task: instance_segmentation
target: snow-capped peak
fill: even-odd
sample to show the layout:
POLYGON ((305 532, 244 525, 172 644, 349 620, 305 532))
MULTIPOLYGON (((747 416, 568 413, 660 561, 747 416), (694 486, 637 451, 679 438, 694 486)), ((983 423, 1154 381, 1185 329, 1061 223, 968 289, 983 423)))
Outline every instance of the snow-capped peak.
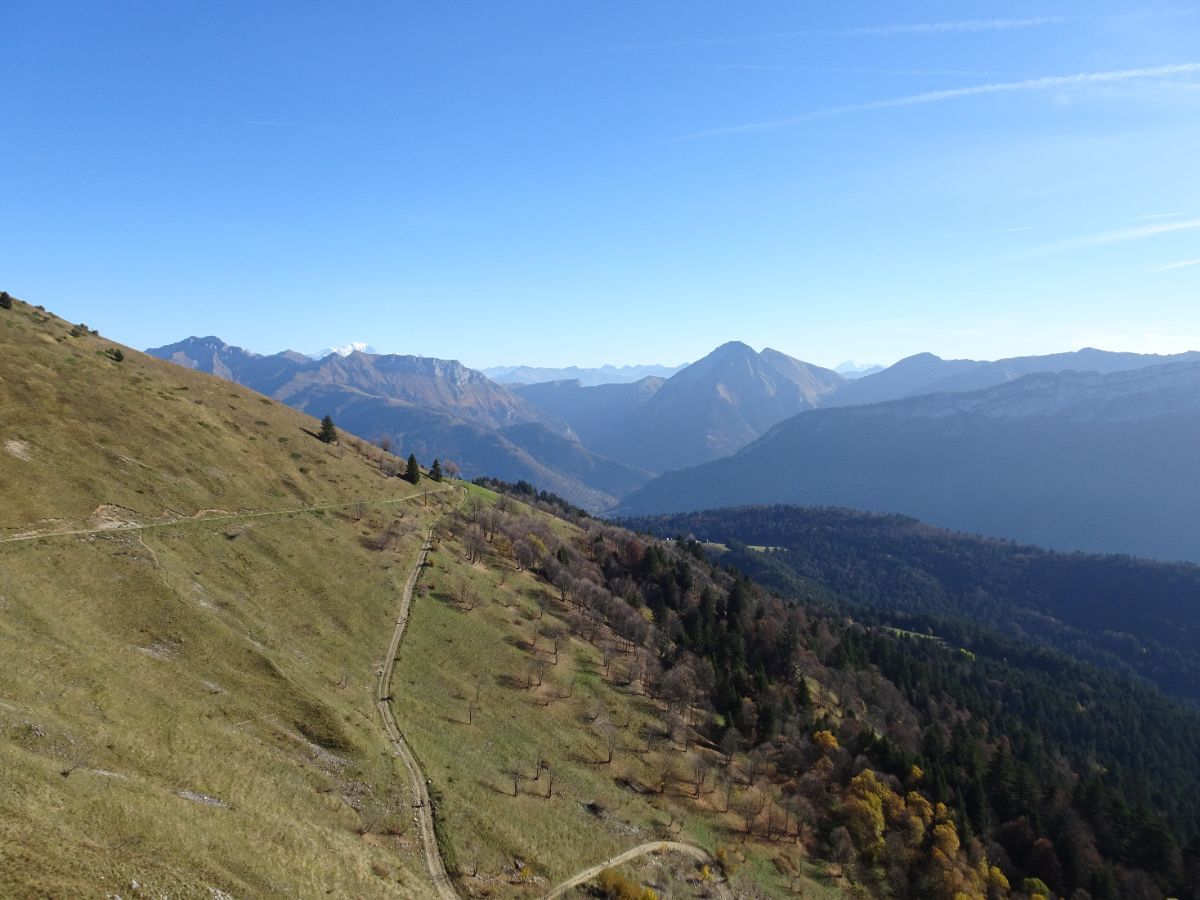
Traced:
POLYGON ((344 357, 348 356, 353 352, 376 353, 375 349, 365 342, 352 342, 339 346, 329 347, 314 353, 307 354, 311 359, 318 360, 334 354, 344 357))

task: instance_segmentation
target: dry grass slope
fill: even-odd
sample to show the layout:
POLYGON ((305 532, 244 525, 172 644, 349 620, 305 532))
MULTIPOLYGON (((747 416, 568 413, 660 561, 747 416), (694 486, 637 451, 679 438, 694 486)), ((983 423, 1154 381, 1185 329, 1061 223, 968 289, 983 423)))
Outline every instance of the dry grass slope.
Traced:
POLYGON ((0 896, 98 896, 126 892, 134 880, 146 891, 208 898, 212 888, 238 896, 425 896, 426 888, 396 765, 380 733, 371 700, 376 667, 386 647, 398 592, 437 504, 425 507, 410 484, 380 477, 377 465, 347 448, 318 443, 313 420, 229 384, 124 350, 122 363, 103 354, 113 345, 20 303, 0 315, 0 519, 5 535, 181 519, 163 527, 0 543, 0 771, 0 896), (210 521, 196 514, 285 508, 291 515, 210 521), (300 512, 301 503, 341 504, 338 508, 300 512))
MULTIPOLYGON (((373 699, 402 589, 427 530, 458 500, 381 476, 377 457, 363 456, 352 439, 330 447, 315 440, 316 421, 232 384, 157 361, 19 302, 0 313, 0 754, 0 897, 130 896, 133 881, 144 894, 177 897, 430 897, 403 772, 381 729, 373 699)), ((606 677, 601 650, 578 637, 563 640, 555 659, 546 628, 563 628, 566 610, 538 579, 493 556, 471 564, 464 545, 444 534, 422 579, 391 684, 395 716, 429 777, 440 844, 464 894, 537 897, 567 877, 645 841, 667 838, 725 850, 740 867, 733 886, 738 896, 783 896, 798 885, 815 897, 833 896, 786 847, 738 843, 736 816, 722 812, 715 791, 696 798, 679 776, 687 754, 670 743, 644 751, 641 726, 663 717, 655 703, 606 677)), ((626 871, 674 896, 705 895, 709 889, 694 859, 640 859, 626 871)), ((572 526, 546 518, 552 531, 569 538, 572 526)), ((496 496, 472 487, 481 503, 496 496)))

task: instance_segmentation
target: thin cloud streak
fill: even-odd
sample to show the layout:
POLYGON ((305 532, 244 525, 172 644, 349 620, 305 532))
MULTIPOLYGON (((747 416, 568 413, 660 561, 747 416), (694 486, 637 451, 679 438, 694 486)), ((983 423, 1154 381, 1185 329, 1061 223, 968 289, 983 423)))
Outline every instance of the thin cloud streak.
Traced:
POLYGON ((678 137, 677 141, 707 138, 734 134, 774 130, 827 118, 861 112, 924 105, 977 96, 1057 89, 1155 79, 1167 79, 1174 76, 1200 73, 1200 63, 1185 63, 1157 67, 1099 72, 1089 72, 1063 76, 1049 76, 1010 82, 994 82, 965 87, 926 92, 918 94, 828 108, 790 117, 709 129, 678 137))
POLYGON ((765 41, 775 41, 809 37, 884 38, 908 36, 933 36, 1015 30, 1065 24, 1069 20, 1064 16, 1043 16, 1039 17, 1012 19, 996 18, 918 23, 902 23, 834 29, 803 29, 762 34, 627 45, 614 48, 619 51, 657 50, 674 48, 734 45, 765 41))
POLYGON ((1047 245, 1036 249, 1034 253, 1046 253, 1122 243, 1140 240, 1176 232, 1200 229, 1200 219, 1192 219, 1182 221, 1118 229, 1086 235, 1047 245))
POLYGON ((956 33, 974 33, 1023 29, 1063 24, 1068 20, 1063 16, 1044 16, 1022 19, 1004 19, 998 18, 975 20, 948 21, 929 23, 901 24, 850 28, 825 33, 848 37, 889 37, 911 35, 938 35, 956 33))
POLYGON ((1200 265, 1200 257, 1195 259, 1185 260, 1153 268, 1148 271, 1151 273, 1155 273, 1180 269, 1200 265))
POLYGON ((728 64, 696 64, 689 67, 693 69, 735 71, 768 71, 831 74, 858 74, 865 75, 933 77, 941 76, 968 77, 991 77, 997 73, 976 70, 956 69, 890 69, 855 67, 778 65, 768 64, 748 64, 730 63, 728 64))

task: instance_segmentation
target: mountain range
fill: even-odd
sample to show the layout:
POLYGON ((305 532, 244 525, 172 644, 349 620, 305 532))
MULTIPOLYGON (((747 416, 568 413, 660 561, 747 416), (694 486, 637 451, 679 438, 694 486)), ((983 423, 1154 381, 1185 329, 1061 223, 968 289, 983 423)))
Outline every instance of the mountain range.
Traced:
POLYGON ((388 439, 394 452, 413 453, 426 462, 438 457, 455 461, 468 477, 487 474, 514 480, 528 480, 589 508, 603 508, 647 480, 650 475, 588 451, 576 438, 569 426, 535 407, 505 387, 454 361, 415 356, 377 355, 354 351, 345 356, 334 353, 317 360, 290 351, 263 357, 209 335, 146 351, 150 354, 190 368, 219 375, 314 415, 330 415, 344 428, 374 440, 388 439))
POLYGON ((917 516, 938 525, 1062 549, 1136 553, 1156 558, 1200 560, 1200 540, 1189 525, 1191 505, 1200 497, 1195 464, 1200 406, 1192 378, 1200 366, 1200 353, 1160 356, 1095 350, 988 361, 943 359, 927 352, 853 379, 777 352, 730 341, 666 379, 652 374, 633 381, 590 385, 577 378, 505 386, 454 361, 353 351, 315 359, 290 351, 265 357, 207 336, 149 350, 150 354, 230 379, 317 416, 328 414, 355 434, 391 440, 394 451, 455 460, 465 475, 527 481, 592 511, 647 514, 770 501, 834 505, 917 516))
POLYGON ((1127 553, 1159 558, 1200 561, 1200 531, 1195 525, 1200 495, 1200 362, 1178 362, 1116 372, 1042 372, 973 392, 928 394, 870 405, 816 410, 790 418, 733 456, 687 470, 665 474, 623 500, 622 513, 660 513, 756 503, 779 502, 904 513, 944 527, 1025 541, 1052 548, 1127 553))

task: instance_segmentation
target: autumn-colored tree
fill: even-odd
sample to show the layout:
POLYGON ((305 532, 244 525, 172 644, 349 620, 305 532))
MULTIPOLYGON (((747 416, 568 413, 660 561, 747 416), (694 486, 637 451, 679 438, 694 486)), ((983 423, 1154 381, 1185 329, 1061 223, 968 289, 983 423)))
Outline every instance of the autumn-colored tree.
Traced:
POLYGON ((815 733, 812 738, 813 744, 823 753, 827 755, 832 753, 840 747, 837 738, 829 730, 820 730, 815 733))

